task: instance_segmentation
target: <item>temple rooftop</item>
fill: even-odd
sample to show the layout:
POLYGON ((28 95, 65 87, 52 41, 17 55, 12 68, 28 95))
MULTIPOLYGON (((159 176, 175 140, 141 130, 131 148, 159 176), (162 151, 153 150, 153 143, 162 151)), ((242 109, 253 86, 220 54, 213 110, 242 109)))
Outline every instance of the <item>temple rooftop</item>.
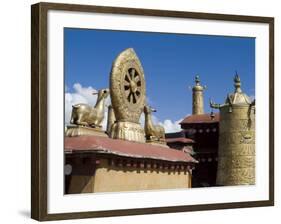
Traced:
POLYGON ((189 144, 195 143, 194 140, 190 139, 191 138, 180 137, 177 137, 173 138, 166 138, 166 142, 169 143, 177 143, 175 142, 182 143, 191 143, 189 144))
POLYGON ((145 143, 140 143, 123 140, 117 139, 112 139, 107 137, 95 136, 79 136, 77 137, 65 137, 65 143, 64 150, 66 154, 75 153, 88 153, 105 154, 109 154, 119 156, 135 158, 144 159, 149 159, 160 160, 169 162, 192 163, 197 163, 197 161, 188 153, 174 149, 160 146, 153 145, 145 143))
POLYGON ((219 113, 214 113, 214 117, 211 117, 210 113, 205 113, 207 114, 196 114, 190 115, 184 118, 180 123, 181 124, 187 124, 204 123, 215 123, 219 122, 220 118, 220 117, 219 113))

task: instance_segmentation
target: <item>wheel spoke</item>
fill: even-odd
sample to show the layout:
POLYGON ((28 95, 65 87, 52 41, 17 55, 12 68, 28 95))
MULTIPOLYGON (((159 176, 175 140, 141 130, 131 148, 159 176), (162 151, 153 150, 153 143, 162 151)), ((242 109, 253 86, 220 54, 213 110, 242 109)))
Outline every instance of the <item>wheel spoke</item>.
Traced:
POLYGON ((129 76, 130 80, 133 80, 132 72, 130 70, 129 72, 129 76))
POLYGON ((136 72, 134 71, 136 70, 132 68, 130 72, 131 76, 131 80, 134 80, 136 72))
POLYGON ((126 81, 129 82, 131 81, 131 77, 129 73, 126 73, 125 78, 126 81))
POLYGON ((125 85, 129 85, 130 83, 129 79, 126 77, 125 78, 125 85))
POLYGON ((136 103, 136 98, 135 93, 132 94, 133 98, 133 103, 136 103))
POLYGON ((131 97, 132 93, 130 91, 129 94, 127 98, 130 103, 131 101, 131 97))
POLYGON ((136 83, 140 81, 140 79, 139 75, 136 75, 134 78, 134 80, 136 83))

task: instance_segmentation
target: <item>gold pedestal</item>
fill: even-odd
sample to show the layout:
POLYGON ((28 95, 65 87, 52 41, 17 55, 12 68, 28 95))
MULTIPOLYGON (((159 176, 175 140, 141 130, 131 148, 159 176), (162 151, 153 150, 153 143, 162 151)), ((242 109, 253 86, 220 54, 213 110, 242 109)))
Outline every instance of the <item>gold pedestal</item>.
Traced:
POLYGON ((65 133, 65 136, 69 137, 82 136, 97 136, 108 137, 104 131, 100 128, 94 128, 81 126, 73 125, 71 126, 67 126, 67 129, 65 133))
POLYGON ((139 123, 135 123, 126 121, 118 121, 112 125, 111 135, 110 137, 114 139, 121 139, 125 140, 138 142, 145 143, 145 134, 143 129, 139 123))

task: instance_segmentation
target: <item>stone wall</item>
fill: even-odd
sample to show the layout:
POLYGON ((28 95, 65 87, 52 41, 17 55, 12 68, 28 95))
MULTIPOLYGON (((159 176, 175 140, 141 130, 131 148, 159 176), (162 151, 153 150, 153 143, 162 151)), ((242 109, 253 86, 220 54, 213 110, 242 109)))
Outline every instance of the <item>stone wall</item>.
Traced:
MULTIPOLYGON (((74 172, 69 179, 68 184, 69 182, 67 193, 80 193, 103 192, 135 191, 142 190, 173 189, 178 188, 191 188, 191 176, 189 172, 185 170, 151 168, 147 168, 120 166, 113 166, 109 164, 107 159, 101 159, 95 169, 95 173, 93 174, 80 172, 76 173, 74 172)), ((84 166, 84 169, 87 169, 87 165, 79 164, 84 166)), ((74 166, 74 171, 78 168, 74 166)), ((81 167, 77 169, 81 171, 81 167)), ((77 163, 76 166, 79 166, 77 163)))

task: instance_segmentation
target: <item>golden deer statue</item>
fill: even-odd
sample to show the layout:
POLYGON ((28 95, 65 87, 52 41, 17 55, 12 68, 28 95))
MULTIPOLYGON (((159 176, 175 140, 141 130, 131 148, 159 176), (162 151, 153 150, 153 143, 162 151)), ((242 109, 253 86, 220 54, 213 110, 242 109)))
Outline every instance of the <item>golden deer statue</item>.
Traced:
POLYGON ((160 125, 154 125, 152 121, 151 114, 152 112, 156 112, 156 110, 147 105, 145 107, 144 105, 145 123, 144 127, 145 131, 146 139, 149 141, 155 141, 164 142, 165 140, 165 132, 164 128, 160 125))
POLYGON ((104 118, 105 108, 105 99, 108 97, 109 93, 109 89, 102 89, 97 92, 94 92, 93 95, 98 95, 97 100, 97 101, 94 107, 91 106, 87 104, 82 104, 82 103, 74 105, 73 104, 71 119, 70 124, 75 124, 81 126, 86 126, 90 127, 101 128, 101 124, 104 118))

